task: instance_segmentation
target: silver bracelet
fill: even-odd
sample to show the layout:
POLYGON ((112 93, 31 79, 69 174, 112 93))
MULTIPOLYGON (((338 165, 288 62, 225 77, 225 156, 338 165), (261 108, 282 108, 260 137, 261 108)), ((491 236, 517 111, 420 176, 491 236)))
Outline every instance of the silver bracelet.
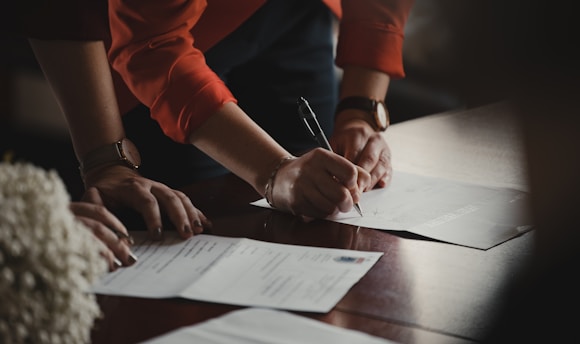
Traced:
POLYGON ((270 206, 275 207, 273 203, 273 188, 275 179, 277 174, 279 170, 283 165, 286 162, 290 160, 296 159, 296 157, 291 155, 283 158, 282 158, 273 170, 270 175, 265 187, 265 191, 264 196, 266 200, 270 206))

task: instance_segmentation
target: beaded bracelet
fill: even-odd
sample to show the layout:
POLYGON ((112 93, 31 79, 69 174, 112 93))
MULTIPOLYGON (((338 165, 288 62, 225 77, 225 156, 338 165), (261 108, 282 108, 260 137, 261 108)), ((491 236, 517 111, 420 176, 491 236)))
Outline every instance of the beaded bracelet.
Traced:
POLYGON ((264 195, 266 200, 270 206, 275 207, 273 203, 273 195, 272 195, 274 183, 277 173, 286 161, 296 159, 296 157, 291 155, 292 156, 287 156, 281 159, 280 161, 273 170, 270 175, 267 182, 265 187, 265 191, 264 195))

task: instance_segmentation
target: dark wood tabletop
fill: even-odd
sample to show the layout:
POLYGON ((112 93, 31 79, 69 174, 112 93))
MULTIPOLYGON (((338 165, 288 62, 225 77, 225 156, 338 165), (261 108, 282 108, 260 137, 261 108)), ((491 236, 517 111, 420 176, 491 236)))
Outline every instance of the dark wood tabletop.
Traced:
MULTIPOLYGON (((205 233, 223 236, 242 237, 278 243, 385 252, 383 256, 358 283, 354 285, 332 311, 324 314, 299 312, 295 313, 342 327, 358 330, 402 343, 470 343, 479 341, 489 328, 491 321, 502 303, 501 292, 503 285, 516 275, 532 253, 534 230, 487 250, 481 250, 440 242, 404 232, 392 232, 341 224, 324 220, 315 220, 307 223, 296 217, 274 210, 254 206, 248 203, 261 198, 249 185, 231 174, 186 187, 182 189, 213 222, 213 228, 205 233)), ((235 306, 181 299, 147 299, 97 295, 104 316, 95 324, 92 339, 95 344, 132 343, 142 341, 183 326, 195 324, 240 308, 235 306)))

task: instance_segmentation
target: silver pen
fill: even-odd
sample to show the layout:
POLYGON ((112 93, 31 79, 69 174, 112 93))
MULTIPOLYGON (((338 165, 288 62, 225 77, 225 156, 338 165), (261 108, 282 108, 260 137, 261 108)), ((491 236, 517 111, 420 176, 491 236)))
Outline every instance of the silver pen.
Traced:
MULTIPOLYGON (((319 146, 324 148, 330 151, 333 151, 323 131, 320 126, 315 114, 309 105, 305 98, 301 97, 298 100, 298 113, 307 128, 314 139, 318 142, 319 146)), ((361 217, 363 216, 359 204, 355 202, 354 207, 361 217)))

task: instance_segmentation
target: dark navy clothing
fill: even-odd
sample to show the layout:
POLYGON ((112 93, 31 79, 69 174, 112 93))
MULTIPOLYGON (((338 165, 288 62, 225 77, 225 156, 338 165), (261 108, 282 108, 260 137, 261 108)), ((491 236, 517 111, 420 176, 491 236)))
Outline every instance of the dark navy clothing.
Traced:
MULTIPOLYGON (((334 17, 330 10, 320 1, 302 0, 298 1, 270 0, 238 29, 205 53, 206 62, 211 69, 222 78, 238 101, 238 105, 259 125, 284 147, 292 153, 297 155, 316 146, 316 142, 309 136, 297 113, 297 98, 302 97, 306 98, 315 112, 325 133, 330 136, 334 119, 334 110, 338 95, 338 84, 334 60, 333 31, 334 17)), ((127 135, 138 147, 142 156, 141 175, 177 188, 198 181, 230 172, 190 144, 179 144, 165 135, 155 120, 151 119, 148 108, 142 105, 122 117, 127 135)))

